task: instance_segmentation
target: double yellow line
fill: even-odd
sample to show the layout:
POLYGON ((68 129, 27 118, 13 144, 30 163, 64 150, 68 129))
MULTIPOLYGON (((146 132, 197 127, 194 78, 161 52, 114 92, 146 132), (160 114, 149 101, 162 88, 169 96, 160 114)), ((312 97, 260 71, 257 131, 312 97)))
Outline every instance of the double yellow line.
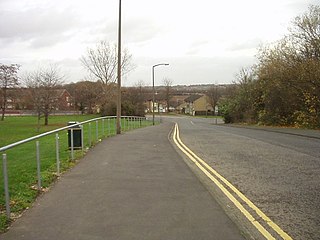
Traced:
POLYGON ((260 224, 257 219, 254 218, 236 198, 235 195, 242 200, 248 206, 253 210, 254 210, 261 220, 262 220, 266 223, 283 239, 288 240, 292 240, 292 238, 286 233, 257 207, 244 195, 235 187, 227 180, 200 158, 193 152, 181 141, 179 133, 179 128, 176 122, 174 129, 173 136, 173 140, 177 147, 216 185, 226 196, 240 211, 252 224, 266 239, 275 239, 275 237, 260 224), (233 191, 231 193, 226 187, 227 187, 233 191))

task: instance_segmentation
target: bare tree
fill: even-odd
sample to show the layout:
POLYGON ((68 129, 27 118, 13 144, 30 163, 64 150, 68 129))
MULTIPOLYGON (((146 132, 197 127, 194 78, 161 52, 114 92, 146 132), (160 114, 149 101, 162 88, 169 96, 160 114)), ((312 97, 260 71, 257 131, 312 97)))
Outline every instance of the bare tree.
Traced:
MULTIPOLYGON (((97 44, 95 48, 88 48, 86 55, 81 57, 80 60, 84 66, 88 71, 91 74, 98 80, 105 84, 115 83, 117 79, 117 65, 118 61, 117 56, 117 45, 111 45, 107 41, 102 41, 97 44)), ((122 74, 124 75, 131 71, 133 67, 132 62, 132 56, 126 48, 122 53, 121 66, 122 70, 122 74)))
MULTIPOLYGON (((112 45, 106 41, 102 41, 97 44, 95 48, 88 48, 86 55, 82 56, 80 60, 91 76, 100 82, 103 93, 100 98, 102 110, 102 113, 104 113, 106 107, 107 109, 109 104, 113 105, 114 100, 117 93, 115 84, 117 80, 117 66, 118 62, 117 45, 112 45)), ((122 75, 124 75, 131 71, 134 67, 132 63, 132 55, 125 48, 122 53, 121 65, 121 69, 122 75)))
POLYGON ((173 80, 169 79, 170 78, 165 78, 164 80, 163 78, 163 83, 165 88, 164 97, 166 102, 167 108, 167 112, 169 112, 170 105, 170 101, 172 93, 172 88, 173 80))
POLYGON ((211 86, 207 93, 208 99, 209 99, 209 103, 213 109, 213 114, 215 114, 215 110, 218 102, 221 96, 221 91, 217 85, 216 84, 212 86, 211 86))
POLYGON ((29 89, 29 93, 33 103, 34 107, 37 112, 39 121, 42 113, 45 119, 45 125, 48 125, 48 118, 52 111, 56 108, 58 103, 57 98, 57 88, 62 85, 64 78, 57 67, 58 66, 51 66, 47 68, 43 68, 27 74, 24 79, 25 84, 29 89))
POLYGON ((81 81, 76 83, 75 83, 70 86, 69 84, 69 88, 73 90, 72 91, 74 96, 75 103, 79 108, 79 109, 83 114, 86 110, 87 113, 92 114, 95 107, 100 104, 100 100, 102 95, 102 92, 101 83, 97 82, 87 81, 81 81))
POLYGON ((17 73, 20 67, 20 65, 16 64, 7 65, 3 64, 0 64, 0 86, 1 90, 0 95, 1 96, 0 103, 2 112, 1 121, 3 121, 5 116, 5 111, 7 106, 8 96, 7 92, 9 88, 11 88, 16 87, 19 83, 17 73))

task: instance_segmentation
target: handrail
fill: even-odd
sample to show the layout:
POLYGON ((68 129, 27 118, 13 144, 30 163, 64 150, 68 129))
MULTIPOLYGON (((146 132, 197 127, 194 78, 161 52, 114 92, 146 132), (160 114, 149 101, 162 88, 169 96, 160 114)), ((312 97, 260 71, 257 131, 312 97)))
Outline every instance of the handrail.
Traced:
MULTIPOLYGON (((102 119, 112 119, 117 117, 115 116, 104 116, 106 117, 101 117, 87 120, 82 122, 71 125, 57 129, 52 130, 35 136, 29 138, 7 145, 0 148, 0 152, 3 152, 7 150, 22 144, 38 139, 43 137, 49 135, 77 126, 102 119)), ((131 117, 133 116, 121 116, 121 118, 131 117)), ((144 117, 139 117, 142 118, 144 117)))

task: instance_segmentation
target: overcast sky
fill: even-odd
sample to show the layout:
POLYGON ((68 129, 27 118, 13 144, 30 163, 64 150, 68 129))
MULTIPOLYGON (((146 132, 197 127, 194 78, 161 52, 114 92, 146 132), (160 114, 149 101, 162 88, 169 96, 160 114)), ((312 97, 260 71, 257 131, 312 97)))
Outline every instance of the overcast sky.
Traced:
MULTIPOLYGON (((125 86, 133 85, 139 81, 144 81, 146 85, 151 85, 152 79, 151 70, 153 65, 158 63, 167 62, 170 66, 156 68, 156 85, 161 84, 163 78, 169 78, 173 80, 174 85, 183 84, 230 83, 241 68, 253 65, 258 46, 278 40, 288 32, 288 27, 293 19, 307 10, 310 4, 319 4, 317 0, 228 0, 224 1, 202 0, 122 0, 122 43, 130 52, 133 56, 133 61, 136 66, 135 70, 126 76, 123 80, 125 86)), ((21 72, 36 68, 51 63, 58 63, 67 77, 66 82, 75 82, 81 80, 88 75, 78 59, 85 54, 87 48, 95 46, 101 39, 113 43, 117 43, 118 13, 118 0, 0 0, 0 63, 18 63, 22 65, 21 72)))

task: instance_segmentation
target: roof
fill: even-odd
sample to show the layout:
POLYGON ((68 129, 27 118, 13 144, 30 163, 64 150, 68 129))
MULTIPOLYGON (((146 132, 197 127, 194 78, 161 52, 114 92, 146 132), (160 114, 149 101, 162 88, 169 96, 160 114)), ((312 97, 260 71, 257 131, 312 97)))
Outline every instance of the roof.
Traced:
POLYGON ((54 91, 57 96, 57 97, 61 97, 65 92, 69 95, 71 96, 71 94, 65 89, 54 89, 54 91))
POLYGON ((192 95, 184 100, 186 101, 184 102, 193 102, 197 100, 203 96, 204 95, 192 95))

